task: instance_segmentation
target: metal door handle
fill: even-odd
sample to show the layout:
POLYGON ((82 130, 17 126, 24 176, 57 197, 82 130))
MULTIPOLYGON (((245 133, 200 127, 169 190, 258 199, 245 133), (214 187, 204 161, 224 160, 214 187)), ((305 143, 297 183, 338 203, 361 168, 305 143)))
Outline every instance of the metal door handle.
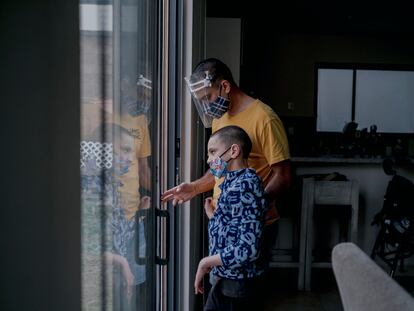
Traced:
POLYGON ((160 251, 161 254, 156 254, 155 261, 156 264, 161 265, 166 265, 169 261, 170 244, 168 235, 170 230, 170 216, 168 210, 162 210, 157 208, 155 209, 156 221, 156 234, 157 232, 156 241, 156 248, 157 252, 160 251), (162 251, 163 250, 158 250, 159 245, 162 245, 159 239, 164 238, 166 242, 165 246, 165 250, 164 259, 162 256, 162 251), (164 218, 166 219, 165 227, 160 225, 161 223, 161 219, 164 218), (164 234, 162 234, 162 229, 164 229, 164 234))

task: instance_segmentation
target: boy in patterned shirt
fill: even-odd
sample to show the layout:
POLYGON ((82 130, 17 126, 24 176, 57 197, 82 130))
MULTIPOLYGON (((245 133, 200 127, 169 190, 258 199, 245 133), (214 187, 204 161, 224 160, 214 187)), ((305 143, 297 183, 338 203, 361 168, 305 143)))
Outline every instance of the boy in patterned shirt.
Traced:
POLYGON ((202 284, 203 276, 211 271, 214 277, 214 282, 207 299, 204 310, 260 310, 260 299, 255 299, 260 293, 260 277, 264 271, 264 264, 258 260, 260 252, 266 205, 263 193, 262 183, 255 171, 247 166, 247 159, 252 147, 251 140, 245 131, 237 126, 227 126, 215 132, 210 138, 208 144, 208 162, 212 174, 217 177, 225 177, 224 182, 220 185, 221 192, 214 214, 212 198, 206 199, 205 208, 210 219, 208 227, 209 235, 209 255, 201 260, 198 267, 194 285, 196 294, 205 292, 202 284))

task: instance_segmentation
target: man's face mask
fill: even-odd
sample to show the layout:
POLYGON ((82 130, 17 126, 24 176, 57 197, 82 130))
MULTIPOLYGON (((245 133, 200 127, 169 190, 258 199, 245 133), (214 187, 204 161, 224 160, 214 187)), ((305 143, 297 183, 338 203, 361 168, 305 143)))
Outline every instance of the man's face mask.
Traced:
POLYGON ((210 101, 208 92, 210 91, 212 86, 211 77, 208 72, 205 72, 205 76, 203 79, 195 78, 191 77, 191 79, 185 78, 188 88, 192 96, 193 103, 195 104, 198 113, 205 127, 208 128, 212 126, 212 122, 213 118, 219 118, 229 109, 230 101, 227 99, 221 96, 221 86, 219 90, 219 95, 214 101, 210 101))
POLYGON ((222 156, 230 150, 231 146, 230 146, 218 157, 211 162, 210 161, 209 167, 210 165, 210 171, 212 175, 218 178, 220 178, 227 174, 228 172, 228 168, 227 170, 228 164, 228 163, 231 159, 228 161, 224 161, 222 158, 222 156))
MULTIPOLYGON (((229 108, 230 102, 230 101, 220 95, 212 102, 210 102, 208 107, 206 113, 210 116, 217 119, 222 118, 223 114, 227 112, 229 108)), ((221 85, 220 88, 219 94, 221 94, 221 85)))

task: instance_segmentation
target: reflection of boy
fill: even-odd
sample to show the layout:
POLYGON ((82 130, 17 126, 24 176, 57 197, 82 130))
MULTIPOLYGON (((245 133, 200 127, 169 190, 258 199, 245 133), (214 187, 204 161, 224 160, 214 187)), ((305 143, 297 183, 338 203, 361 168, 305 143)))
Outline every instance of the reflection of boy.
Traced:
POLYGON ((212 214, 212 198, 207 198, 205 205, 206 211, 210 218, 208 227, 210 243, 209 251, 210 256, 203 258, 199 264, 194 285, 196 294, 205 292, 202 286, 203 276, 211 271, 216 279, 206 301, 205 310, 258 310, 257 306, 259 302, 255 299, 259 293, 260 277, 264 273, 264 268, 258 261, 260 250, 266 205, 261 181, 253 169, 247 168, 247 159, 252 147, 251 141, 245 131, 236 126, 229 126, 216 131, 210 138, 208 144, 208 161, 211 173, 215 176, 225 178, 221 186, 221 194, 218 200, 217 209, 212 214))
MULTIPOLYGON (((105 119, 95 118, 93 124, 95 128, 94 132, 89 130, 84 133, 87 142, 102 142, 101 134, 103 129, 105 132, 106 142, 111 142, 113 147, 112 170, 104 170, 105 180, 105 190, 101 186, 101 174, 99 168, 92 169, 98 181, 98 189, 103 192, 112 207, 111 227, 112 231, 111 240, 113 250, 105 253, 107 259, 115 264, 114 269, 114 310, 134 309, 135 300, 133 296, 137 291, 133 290, 135 285, 144 286, 146 275, 145 266, 136 264, 135 253, 141 258, 145 256, 146 245, 143 218, 139 218, 136 227, 135 217, 137 210, 150 208, 150 197, 145 196, 141 198, 140 187, 150 192, 151 186, 148 159, 151 154, 151 147, 147 116, 150 102, 150 92, 145 92, 145 105, 138 99, 142 94, 137 92, 137 83, 125 85, 126 88, 122 88, 120 112, 116 109, 105 109, 105 119), (140 249, 135 250, 138 244, 140 249)), ((145 80, 143 86, 139 85, 138 89, 151 89, 149 80, 145 80)), ((84 171, 86 188, 91 179, 84 171)), ((91 121, 90 114, 86 113, 85 124, 91 121)), ((94 113, 98 117, 103 114, 94 113)), ((140 300, 137 294, 136 301, 140 300)))
MULTIPOLYGON (((112 154, 111 169, 104 169, 105 179, 105 185, 98 185, 98 191, 103 191, 111 210, 110 223, 110 233, 111 247, 105 254, 106 259, 114 265, 114 306, 129 306, 125 308, 117 308, 124 310, 132 308, 135 303, 135 286, 145 283, 146 275, 145 266, 137 264, 135 260, 136 252, 140 258, 145 257, 146 243, 144 229, 144 222, 141 218, 136 222, 134 216, 139 209, 148 209, 151 203, 149 196, 140 197, 139 188, 141 179, 140 171, 147 172, 144 176, 149 176, 147 167, 138 166, 144 162, 138 156, 149 154, 150 147, 146 145, 149 141, 144 138, 144 134, 136 134, 148 132, 141 129, 143 124, 134 122, 135 132, 115 124, 109 124, 105 127, 106 133, 106 142, 112 142, 112 154), (139 249, 135 250, 138 243, 139 249), (139 243, 135 242, 139 239, 139 243)), ((95 175, 101 182, 101 171, 95 164, 95 168, 88 166, 88 170, 84 170, 84 174, 95 175)), ((100 129, 98 129, 89 137, 89 141, 99 141, 100 129)), ((104 144, 100 144, 102 149, 104 144)), ((145 156, 145 164, 147 165, 145 156)))
POLYGON ((139 169, 137 159, 137 144, 138 138, 130 133, 127 129, 114 124, 113 133, 116 138, 114 142, 113 174, 114 180, 112 180, 114 197, 111 222, 112 232, 112 245, 113 247, 112 258, 114 262, 119 263, 121 277, 115 278, 114 281, 115 297, 121 297, 120 306, 126 304, 133 308, 136 299, 132 298, 136 293, 134 286, 145 283, 145 266, 137 264, 135 260, 136 253, 140 258, 145 257, 145 252, 146 244, 144 223, 142 219, 136 219, 129 217, 131 213, 133 217, 138 209, 148 209, 150 206, 150 198, 147 196, 140 198, 138 190, 139 182, 139 169), (124 284, 115 285, 122 280, 124 284), (140 249, 135 249, 138 244, 140 249), (136 239, 139 239, 139 243, 136 243, 136 239), (131 205, 137 203, 136 207, 131 205), (116 293, 119 288, 120 292, 116 293), (126 302, 122 300, 126 298, 126 302))
MULTIPOLYGON (((120 110, 114 111, 113 120, 115 127, 120 127, 120 133, 115 136, 119 142, 114 148, 119 150, 121 157, 119 164, 119 173, 117 177, 119 184, 118 191, 120 203, 124 217, 119 217, 122 221, 116 227, 118 231, 114 231, 114 248, 124 245, 127 245, 125 256, 131 268, 135 278, 133 285, 138 287, 126 286, 128 297, 133 298, 126 301, 133 311, 137 307, 133 304, 145 304, 145 266, 137 264, 135 260, 136 253, 139 258, 145 257, 146 243, 144 225, 144 221, 141 216, 136 220, 138 224, 136 228, 137 232, 130 237, 128 228, 134 224, 136 211, 149 208, 151 203, 148 196, 141 197, 140 189, 144 189, 150 192, 151 188, 150 172, 148 159, 151 154, 151 147, 148 122, 151 94, 151 81, 139 78, 137 83, 125 77, 121 81, 121 100, 120 110), (135 297, 131 297, 131 291, 135 297), (135 248, 139 245, 139 249, 135 248)), ((121 306, 114 305, 119 308, 123 305, 122 286, 121 286, 121 306)), ((118 289, 115 284, 114 289, 118 289)))
MULTIPOLYGON (((112 232, 113 252, 106 252, 105 256, 108 261, 118 265, 123 278, 125 282, 125 288, 128 296, 132 295, 133 286, 145 282, 145 267, 136 264, 134 256, 135 254, 134 248, 135 244, 134 239, 135 232, 134 221, 127 221, 121 208, 114 208, 112 215, 112 223, 111 221, 112 232)), ((145 256, 145 245, 144 227, 142 221, 139 221, 138 228, 140 243, 139 256, 145 256)), ((141 199, 140 209, 148 209, 150 206, 150 198, 146 196, 141 199)))

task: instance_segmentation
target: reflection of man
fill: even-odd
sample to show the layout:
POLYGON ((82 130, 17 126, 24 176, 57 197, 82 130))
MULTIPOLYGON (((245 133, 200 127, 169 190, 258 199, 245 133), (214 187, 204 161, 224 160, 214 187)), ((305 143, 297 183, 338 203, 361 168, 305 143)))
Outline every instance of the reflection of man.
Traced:
POLYGON ((83 119, 82 126, 83 136, 83 140, 99 142, 102 141, 102 130, 105 129, 106 142, 112 142, 116 144, 122 143, 119 136, 113 134, 113 124, 120 126, 126 130, 132 138, 126 139, 134 157, 131 158, 130 168, 128 172, 119 177, 123 185, 121 193, 122 199, 125 204, 124 208, 127 219, 131 219, 137 210, 140 202, 140 188, 150 191, 151 187, 149 166, 148 159, 151 154, 151 146, 147 115, 149 114, 151 93, 151 81, 140 75, 136 83, 132 82, 132 79, 127 78, 123 78, 121 82, 121 104, 119 108, 114 107, 111 100, 106 100, 102 103, 94 102, 86 104, 82 107, 83 119))
POLYGON ((151 103, 152 93, 152 81, 140 74, 137 81, 135 86, 129 77, 124 77, 121 81, 121 105, 123 110, 131 116, 137 116, 142 115, 146 116, 146 117, 149 122, 150 116, 149 117, 151 103))
POLYGON ((151 154, 151 147, 147 116, 148 111, 150 106, 149 101, 151 91, 149 83, 141 85, 139 79, 137 85, 131 82, 127 77, 121 80, 121 92, 122 90, 120 113, 114 113, 114 123, 126 129, 133 140, 129 148, 133 151, 135 156, 131 158, 131 163, 129 171, 125 174, 119 177, 123 185, 120 190, 122 201, 125 202, 124 208, 126 216, 129 219, 133 217, 138 209, 140 202, 140 197, 139 188, 141 187, 149 191, 151 190, 150 173, 148 158, 151 154), (143 99, 138 97, 139 94, 145 97, 143 99))
MULTIPOLYGON (((89 142, 102 142, 102 132, 105 131, 105 141, 112 144, 113 148, 112 164, 111 169, 105 172, 106 180, 106 186, 100 191, 105 191, 105 197, 111 197, 112 214, 110 220, 112 234, 111 239, 111 249, 105 253, 107 261, 114 264, 113 293, 113 308, 117 310, 135 310, 136 303, 142 303, 146 277, 146 266, 136 264, 136 255, 141 258, 146 258, 145 250, 146 245, 144 225, 145 217, 134 217, 139 210, 149 208, 151 203, 149 196, 141 196, 140 189, 147 192, 151 191, 150 171, 148 159, 151 154, 151 144, 147 117, 150 107, 151 81, 139 75, 138 82, 126 78, 122 79, 120 107, 115 107, 107 100, 105 105, 96 104, 95 108, 101 105, 105 112, 105 119, 96 124, 94 131, 85 137, 89 142), (135 249, 138 244, 140 249, 135 249), (112 109, 107 109, 109 105, 112 109)), ((102 111, 94 114, 93 120, 102 115, 102 111)), ((97 169, 97 176, 101 175, 97 169)))
MULTIPOLYGON (((124 217, 120 217, 121 221, 114 232, 114 246, 126 244, 126 257, 135 278, 133 283, 136 287, 120 284, 114 284, 115 301, 114 309, 125 310, 135 310, 136 306, 143 303, 145 299, 145 267, 136 263, 136 255, 141 258, 146 256, 145 251, 146 243, 144 225, 144 220, 140 217, 134 218, 138 210, 150 208, 150 200, 148 196, 141 197, 140 189, 150 192, 151 188, 150 171, 148 159, 151 154, 151 147, 147 116, 150 107, 151 91, 151 81, 140 75, 136 83, 131 79, 125 77, 121 81, 121 102, 119 110, 114 109, 113 123, 121 129, 119 134, 115 133, 115 149, 119 150, 118 175, 116 176, 119 183, 118 191, 120 203, 124 217), (135 222, 139 225, 135 228, 139 232, 133 232, 131 239, 128 230, 124 231, 128 226, 134 226, 135 222), (121 288, 127 288, 127 296, 121 288), (138 251, 135 246, 139 245, 138 251)), ((122 280, 122 277, 114 280, 122 280)))

